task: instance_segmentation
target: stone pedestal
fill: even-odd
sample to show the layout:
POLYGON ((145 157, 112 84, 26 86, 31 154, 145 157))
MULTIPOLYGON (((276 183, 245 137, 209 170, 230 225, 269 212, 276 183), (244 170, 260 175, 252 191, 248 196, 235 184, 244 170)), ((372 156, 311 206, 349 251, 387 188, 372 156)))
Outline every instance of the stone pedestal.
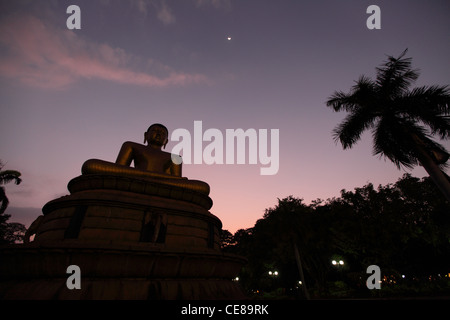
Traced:
POLYGON ((28 244, 6 246, 0 249, 0 298, 41 299, 239 299, 244 297, 238 285, 233 281, 245 261, 242 257, 221 253, 220 248, 221 221, 208 211, 213 203, 207 195, 184 188, 121 176, 107 175, 83 175, 70 181, 68 187, 71 194, 49 202, 43 208, 43 216, 40 220, 34 241, 28 244), (66 272, 68 265, 78 265, 81 271, 81 289, 68 289, 65 282, 69 276, 66 272))

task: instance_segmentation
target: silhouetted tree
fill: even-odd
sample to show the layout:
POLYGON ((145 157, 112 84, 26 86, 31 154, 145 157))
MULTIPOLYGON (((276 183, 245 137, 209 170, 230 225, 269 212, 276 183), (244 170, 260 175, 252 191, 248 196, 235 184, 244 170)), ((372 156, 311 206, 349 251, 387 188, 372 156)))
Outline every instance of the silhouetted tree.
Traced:
MULTIPOLYGON (((8 183, 12 181, 14 181, 17 185, 21 183, 21 178, 20 180, 21 173, 17 171, 13 170, 2 170, 4 166, 0 159, 0 185, 3 185, 8 183)), ((4 213, 9 203, 9 201, 6 195, 5 188, 2 186, 0 186, 0 204, 1 202, 0 211, 0 215, 4 213)))
POLYGON ((224 249, 228 248, 234 245, 233 234, 227 230, 226 229, 222 229, 221 232, 220 236, 221 238, 221 248, 224 249))
POLYGON ((253 228, 238 230, 227 248, 230 252, 245 256, 249 262, 241 271, 240 280, 246 289, 274 290, 276 286, 283 288, 295 288, 300 278, 295 246, 297 248, 304 275, 310 294, 315 297, 333 295, 334 281, 338 280, 346 283, 355 293, 368 295, 370 290, 365 287, 366 269, 371 264, 379 265, 384 275, 397 275, 406 274, 427 277, 431 274, 447 274, 450 264, 450 205, 430 178, 419 179, 406 174, 395 183, 375 187, 370 183, 362 187, 358 187, 351 191, 341 190, 341 196, 326 201, 316 200, 306 206, 301 199, 291 196, 279 200, 276 206, 266 209, 263 218, 258 220, 253 228), (345 265, 338 269, 330 263, 336 256, 345 261, 345 265), (266 274, 271 269, 279 272, 277 281, 266 274))
POLYGON ((448 256, 450 252, 450 218, 448 214, 450 207, 443 196, 438 193, 435 185, 428 179, 421 180, 406 174, 393 185, 380 186, 376 189, 370 184, 352 191, 342 191, 340 198, 331 200, 327 203, 331 212, 338 215, 339 222, 330 227, 330 231, 333 235, 334 248, 354 261, 354 268, 362 270, 370 264, 376 264, 384 267, 384 272, 409 272, 417 274, 425 274, 431 272, 443 272, 450 267, 450 262, 448 256))
POLYGON ((4 243, 14 243, 23 241, 25 234, 27 229, 26 228, 23 224, 15 222, 11 222, 6 224, 6 228, 4 229, 3 240, 4 243))
MULTIPOLYGON (((10 215, 4 213, 7 208, 9 203, 8 197, 7 199, 5 188, 2 186, 0 186, 0 239, 0 243, 12 243, 18 240, 21 240, 25 232, 25 226, 19 223, 8 223, 7 221, 10 217, 10 215)), ((2 170, 4 166, 0 159, 0 185, 6 184, 13 181, 18 185, 22 181, 20 177, 21 173, 17 171, 13 170, 2 170)))
POLYGON ((411 58, 404 58, 407 49, 397 58, 389 56, 387 61, 381 66, 376 68, 377 74, 375 82, 364 75, 360 77, 349 93, 338 91, 333 94, 327 102, 327 106, 331 107, 336 111, 346 111, 350 113, 334 130, 334 137, 336 141, 340 141, 344 149, 350 148, 358 141, 365 130, 371 129, 374 143, 373 151, 375 155, 387 157, 399 168, 403 166, 409 168, 421 164, 444 195, 450 202, 450 182, 447 175, 439 168, 449 159, 449 154, 443 146, 431 139, 431 135, 437 135, 442 139, 448 139, 450 134, 450 92, 447 86, 425 86, 408 90, 409 86, 419 77, 419 71, 411 69, 411 58))

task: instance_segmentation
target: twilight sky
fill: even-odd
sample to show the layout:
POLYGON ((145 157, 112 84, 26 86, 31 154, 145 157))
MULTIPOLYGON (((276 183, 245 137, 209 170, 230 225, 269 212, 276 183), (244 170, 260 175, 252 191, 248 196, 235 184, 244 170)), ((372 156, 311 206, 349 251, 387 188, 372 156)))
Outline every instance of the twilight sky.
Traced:
MULTIPOLYGON (((209 183, 214 204, 210 211, 222 220, 223 228, 231 231, 252 226, 277 199, 292 195, 303 198, 307 204, 317 198, 325 199, 340 195, 340 189, 351 190, 371 182, 375 185, 393 183, 407 171, 398 169, 390 162, 372 155, 371 135, 367 132, 353 150, 345 150, 332 139, 332 129, 346 116, 325 106, 326 99, 336 90, 348 91, 361 74, 375 77, 375 69, 390 55, 398 56, 404 49, 409 48, 407 56, 413 57, 413 67, 421 69, 421 75, 414 86, 450 84, 450 19, 450 2, 446 0, 399 1, 325 0, 312 1, 286 0, 188 0, 1 1, 0 8, 0 158, 7 165, 3 168, 22 171, 23 182, 19 186, 5 185, 11 206, 5 211, 13 216, 10 220, 30 225, 46 202, 66 194, 69 180, 79 175, 83 162, 91 157, 114 162, 123 141, 143 142, 143 134, 151 123, 164 123, 171 132, 180 128, 187 129, 194 140, 194 121, 202 121, 203 132, 213 127, 225 135, 226 129, 279 129, 279 169, 276 175, 260 175, 260 164, 227 164, 183 164, 183 176, 209 183), (66 8, 73 3, 81 8, 81 30, 68 30, 66 8), (366 8, 373 3, 381 8, 381 30, 368 30, 366 8)), ((422 177, 427 173, 420 167, 410 172, 415 176, 422 177)), ((178 142, 171 140, 165 150, 170 152, 178 142)), ((203 149, 211 142, 204 141, 203 149)), ((443 144, 450 150, 450 142, 443 144)))

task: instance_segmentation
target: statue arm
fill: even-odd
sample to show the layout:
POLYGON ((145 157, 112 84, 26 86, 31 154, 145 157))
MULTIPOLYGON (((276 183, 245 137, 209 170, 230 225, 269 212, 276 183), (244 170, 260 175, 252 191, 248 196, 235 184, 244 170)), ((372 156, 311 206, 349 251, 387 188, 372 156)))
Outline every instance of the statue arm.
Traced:
POLYGON ((124 142, 120 150, 115 163, 120 165, 129 166, 130 166, 133 159, 133 150, 132 143, 130 142, 124 142))
POLYGON ((170 173, 170 174, 175 176, 180 177, 182 176, 182 164, 174 164, 173 161, 171 166, 170 173))

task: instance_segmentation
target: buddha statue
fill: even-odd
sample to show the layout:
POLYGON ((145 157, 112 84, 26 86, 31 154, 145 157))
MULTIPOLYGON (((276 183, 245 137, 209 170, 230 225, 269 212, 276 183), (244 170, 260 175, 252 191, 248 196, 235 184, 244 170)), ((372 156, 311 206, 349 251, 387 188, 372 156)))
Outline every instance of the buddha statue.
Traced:
POLYGON ((165 147, 168 141, 168 130, 164 125, 156 123, 151 125, 144 134, 144 144, 147 143, 147 146, 128 141, 123 144, 117 157, 115 163, 96 159, 87 160, 82 167, 82 174, 110 174, 138 178, 153 182, 180 187, 202 193, 208 195, 210 190, 209 185, 204 182, 196 180, 190 180, 182 176, 182 164, 181 157, 161 150, 165 147), (134 167, 131 167, 131 162, 134 162, 134 167), (176 161, 171 160, 176 158, 176 161))

